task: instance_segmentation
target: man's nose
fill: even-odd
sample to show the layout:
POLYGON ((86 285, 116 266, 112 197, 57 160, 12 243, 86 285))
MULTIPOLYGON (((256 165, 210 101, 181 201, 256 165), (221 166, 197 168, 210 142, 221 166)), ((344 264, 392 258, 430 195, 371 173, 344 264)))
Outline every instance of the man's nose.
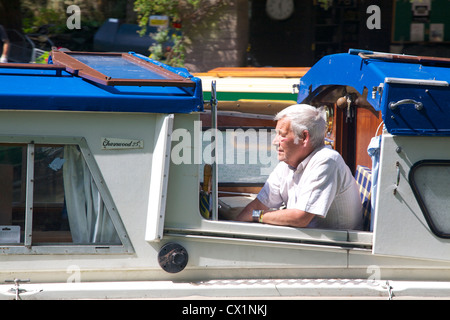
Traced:
POLYGON ((272 142, 273 145, 279 145, 279 138, 278 134, 276 134, 272 142))

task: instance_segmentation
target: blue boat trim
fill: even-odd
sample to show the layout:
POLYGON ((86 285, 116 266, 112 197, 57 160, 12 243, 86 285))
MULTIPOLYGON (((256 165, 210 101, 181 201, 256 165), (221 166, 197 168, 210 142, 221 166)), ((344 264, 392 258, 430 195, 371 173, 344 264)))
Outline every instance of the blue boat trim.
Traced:
MULTIPOLYGON (((121 76, 130 81, 110 83, 98 81, 87 76, 79 76, 89 67, 80 62, 77 66, 82 66, 78 69, 74 69, 69 66, 58 64, 52 58, 49 65, 13 64, 1 64, 0 71, 0 109, 7 110, 33 110, 66 111, 121 112, 168 113, 189 113, 203 111, 203 100, 201 80, 191 75, 184 70, 169 67, 136 54, 132 53, 129 55, 145 64, 153 64, 157 73, 147 72, 143 79, 136 79, 133 74, 133 70, 124 69, 120 71, 121 76)), ((113 81, 118 79, 109 79, 113 81)))

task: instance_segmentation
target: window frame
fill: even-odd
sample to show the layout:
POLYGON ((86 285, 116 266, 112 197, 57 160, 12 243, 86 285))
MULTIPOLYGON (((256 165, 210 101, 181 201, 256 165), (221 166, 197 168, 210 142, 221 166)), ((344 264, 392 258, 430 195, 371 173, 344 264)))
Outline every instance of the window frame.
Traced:
POLYGON ((26 145, 27 150, 26 169, 26 197, 25 202, 26 208, 25 213, 24 242, 19 244, 0 244, 0 254, 108 254, 129 254, 134 253, 134 249, 114 203, 108 189, 105 184, 99 168, 92 154, 84 137, 63 137, 19 136, 0 136, 0 144, 19 144, 26 145), (79 147, 86 163, 96 184, 103 201, 108 211, 111 220, 121 241, 121 245, 89 244, 60 244, 54 243, 46 244, 33 244, 32 237, 33 204, 34 176, 34 155, 35 145, 74 145, 79 147))
POLYGON ((427 223, 433 234, 440 238, 446 239, 450 239, 450 233, 441 232, 434 222, 432 215, 428 209, 425 202, 415 181, 415 172, 420 168, 426 166, 435 166, 437 167, 442 166, 446 166, 450 167, 450 160, 420 160, 413 165, 409 171, 408 180, 414 195, 424 216, 427 223))
MULTIPOLYGON (((229 220, 211 219, 205 219, 200 213, 200 205, 196 213, 196 219, 201 220, 201 227, 194 226, 184 227, 165 227, 165 235, 205 239, 212 239, 216 238, 222 241, 240 241, 263 243, 275 243, 287 245, 300 245, 317 249, 330 250, 334 249, 343 250, 355 249, 362 250, 371 250, 373 243, 373 232, 369 231, 357 230, 320 229, 316 228, 301 228, 263 224, 248 223, 229 220)), ((227 129, 241 129, 245 131, 248 129, 262 130, 268 130, 269 134, 274 128, 259 126, 251 127, 235 126, 220 126, 216 129, 225 133, 227 129)), ((257 186, 261 187, 265 183, 232 183, 217 181, 219 187, 230 186, 236 185, 257 186)), ((199 173, 198 176, 198 183, 201 184, 203 180, 202 168, 203 164, 198 166, 199 173)), ((208 127, 202 128, 202 132, 207 131, 208 127)), ((216 196, 218 197, 221 192, 219 190, 216 196)))

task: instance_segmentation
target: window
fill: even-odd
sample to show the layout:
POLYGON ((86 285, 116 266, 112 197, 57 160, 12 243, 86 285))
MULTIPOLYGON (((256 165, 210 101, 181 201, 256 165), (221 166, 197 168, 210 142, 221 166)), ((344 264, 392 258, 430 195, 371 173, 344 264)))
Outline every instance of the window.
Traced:
MULTIPOLYGON (((272 144, 274 136, 274 131, 266 128, 253 128, 247 129, 237 128, 235 129, 230 128, 222 130, 218 130, 217 151, 218 179, 220 183, 241 183, 248 184, 250 183, 262 185, 266 181, 268 176, 272 171, 278 162, 277 154, 272 144)), ((214 150, 211 144, 211 131, 208 130, 203 133, 203 159, 204 163, 212 163, 212 155, 214 150)))
MULTIPOLYGON (((218 209, 217 219, 214 215, 211 219, 228 220, 235 220, 236 216, 257 194, 278 162, 277 153, 272 143, 275 134, 273 129, 264 127, 248 128, 228 128, 217 129, 217 135, 210 129, 203 131, 202 144, 202 163, 200 175, 202 186, 204 186, 204 172, 205 164, 212 164, 215 154, 217 163, 218 209), (216 146, 211 142, 216 139, 216 146)), ((212 196, 209 202, 204 193, 200 198, 200 211, 203 217, 210 217, 206 210, 211 213, 214 200, 212 196)))
POLYGON ((53 253, 127 252, 131 249, 119 218, 106 188, 99 189, 101 177, 94 161, 84 142, 81 138, 76 144, 71 144, 25 143, 0 143, 0 245, 10 248, 9 253, 53 253))
POLYGON ((26 162, 22 159, 26 159, 26 147, 17 145, 0 145, 0 222, 0 243, 23 243, 23 234, 21 235, 20 230, 23 230, 25 215, 25 204, 26 190, 25 185, 26 173, 26 162))
POLYGON ((411 169, 409 176, 410 183, 415 196, 430 228, 437 236, 444 238, 450 238, 450 213, 448 208, 450 208, 450 190, 448 187, 448 182, 450 178, 450 161, 442 160, 424 160, 416 163, 411 169))

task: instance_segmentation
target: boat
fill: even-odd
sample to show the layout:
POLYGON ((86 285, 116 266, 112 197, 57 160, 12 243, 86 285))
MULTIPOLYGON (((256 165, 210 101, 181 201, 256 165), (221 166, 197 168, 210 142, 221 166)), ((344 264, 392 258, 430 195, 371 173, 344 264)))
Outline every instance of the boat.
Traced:
POLYGON ((174 68, 135 53, 105 53, 52 51, 48 64, 0 64, 0 258, 0 299, 63 299, 258 298, 262 299, 315 297, 385 299, 450 297, 450 231, 445 212, 450 198, 446 187, 450 172, 449 129, 450 59, 401 55, 352 49, 348 52, 326 56, 310 68, 293 70, 261 69, 215 70, 205 74, 193 75, 183 68, 174 68), (285 227, 256 223, 237 222, 232 219, 259 191, 275 162, 271 151, 275 113, 294 102, 327 108, 328 124, 326 143, 341 153, 359 183, 366 225, 363 230, 339 230, 285 227))

